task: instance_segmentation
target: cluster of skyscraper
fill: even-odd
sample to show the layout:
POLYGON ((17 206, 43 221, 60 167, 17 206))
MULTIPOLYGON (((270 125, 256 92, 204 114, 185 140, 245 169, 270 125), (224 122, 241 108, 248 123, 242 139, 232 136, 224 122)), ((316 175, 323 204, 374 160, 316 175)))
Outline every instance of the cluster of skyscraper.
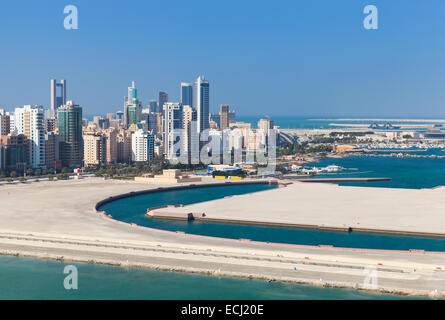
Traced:
MULTIPOLYGON (((249 124, 239 123, 234 127, 235 113, 230 111, 227 104, 221 104, 219 114, 210 114, 210 82, 200 75, 194 83, 181 83, 180 92, 180 102, 170 102, 168 94, 160 91, 157 100, 151 100, 146 108, 142 106, 135 83, 132 83, 124 100, 123 111, 107 114, 106 118, 97 115, 92 121, 82 118, 82 107, 67 99, 67 83, 65 79, 59 83, 55 80, 51 80, 51 104, 49 110, 40 105, 17 108, 11 113, 0 109, 0 170, 23 170, 27 168, 44 169, 57 169, 63 167, 76 167, 99 165, 110 163, 127 163, 152 160, 158 155, 170 160, 182 159, 192 163, 199 163, 201 154, 211 154, 219 156, 226 152, 232 152, 233 148, 258 149, 268 144, 263 135, 255 133, 252 139, 249 124), (229 131, 238 135, 228 135, 229 131)), ((264 118, 267 123, 258 125, 265 128, 264 132, 273 127, 273 122, 264 118)))
POLYGON ((0 109, 0 129, 1 133, 0 148, 0 170, 25 170, 26 168, 47 169, 66 167, 82 167, 83 157, 82 118, 82 108, 66 98, 66 81, 62 80, 59 84, 56 80, 51 80, 51 108, 47 109, 40 105, 27 105, 17 108, 11 113, 0 109))

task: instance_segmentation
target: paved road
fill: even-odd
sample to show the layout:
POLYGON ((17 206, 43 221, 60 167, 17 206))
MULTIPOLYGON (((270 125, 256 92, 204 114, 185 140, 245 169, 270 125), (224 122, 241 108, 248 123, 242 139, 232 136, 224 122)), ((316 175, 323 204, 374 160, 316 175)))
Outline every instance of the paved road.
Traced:
POLYGON ((138 266, 190 272, 209 272, 224 275, 262 278, 330 286, 362 287, 365 279, 368 266, 377 267, 379 287, 391 291, 400 291, 412 294, 429 294, 437 289, 439 294, 445 294, 445 254, 436 253, 384 251, 374 250, 351 250, 335 248, 271 244, 196 236, 137 227, 115 221, 95 212, 93 205, 109 196, 156 187, 135 183, 92 178, 76 181, 39 182, 39 188, 29 185, 15 185, 5 187, 0 194, 1 209, 0 214, 0 251, 5 254, 18 254, 56 259, 62 257, 77 261, 107 263, 118 265, 138 266))

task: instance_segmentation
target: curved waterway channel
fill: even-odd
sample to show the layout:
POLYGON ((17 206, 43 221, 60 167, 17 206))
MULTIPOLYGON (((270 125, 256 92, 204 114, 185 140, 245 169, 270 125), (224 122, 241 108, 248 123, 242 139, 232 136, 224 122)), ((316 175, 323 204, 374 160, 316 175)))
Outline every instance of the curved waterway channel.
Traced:
MULTIPOLYGON (((186 205, 218 199, 233 195, 238 195, 268 190, 277 186, 262 185, 241 185, 223 186, 176 190, 165 190, 121 199, 105 204, 98 209, 107 213, 117 220, 157 229, 172 231, 179 231, 191 234, 237 239, 250 239, 256 241, 318 246, 319 245, 331 245, 336 247, 396 250, 408 250, 413 249, 431 251, 445 251, 445 238, 433 238, 409 236, 379 234, 352 232, 341 232, 279 227, 247 225, 228 223, 192 222, 172 220, 153 219, 145 217, 146 209, 164 205, 175 205, 179 204, 186 205)), ((295 206, 299 206, 296 201, 295 206)))

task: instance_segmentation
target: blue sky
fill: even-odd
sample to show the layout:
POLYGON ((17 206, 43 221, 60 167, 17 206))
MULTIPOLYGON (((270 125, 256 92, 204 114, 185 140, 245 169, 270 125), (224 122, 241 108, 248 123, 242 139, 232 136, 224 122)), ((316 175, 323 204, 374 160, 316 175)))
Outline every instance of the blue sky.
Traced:
POLYGON ((169 93, 171 101, 179 101, 180 81, 191 81, 203 74, 211 82, 211 111, 215 112, 221 103, 229 103, 240 115, 305 116, 376 116, 445 117, 445 2, 441 0, 393 0, 375 1, 345 0, 285 0, 266 1, 260 0, 191 0, 187 1, 165 0, 87 1, 61 0, 17 1, 1 1, 0 8, 0 107, 9 109, 25 104, 49 104, 49 80, 65 78, 68 82, 68 98, 82 105, 85 114, 103 114, 121 109, 127 88, 134 79, 144 106, 161 90, 169 93), (69 4, 77 5, 79 12, 79 30, 66 31, 63 27, 63 8, 69 4), (363 28, 363 9, 370 3, 379 8, 379 30, 370 31, 363 28))

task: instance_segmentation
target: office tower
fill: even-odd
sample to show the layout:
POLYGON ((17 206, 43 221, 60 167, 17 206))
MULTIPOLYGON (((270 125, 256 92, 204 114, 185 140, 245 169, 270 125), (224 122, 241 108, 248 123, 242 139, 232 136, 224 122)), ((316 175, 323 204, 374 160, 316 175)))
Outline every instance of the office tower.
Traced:
POLYGON ((135 132, 132 136, 132 162, 141 162, 152 161, 154 158, 154 135, 151 134, 142 130, 135 132))
POLYGON ((3 145, 3 165, 4 169, 15 170, 24 170, 29 163, 29 139, 23 134, 19 134, 13 133, 6 136, 0 137, 0 144, 3 145))
POLYGON ((106 117, 110 122, 115 119, 115 117, 114 113, 107 113, 107 116, 106 117))
POLYGON ((45 168, 46 164, 45 157, 45 131, 46 133, 44 122, 44 110, 42 106, 33 106, 27 105, 22 108, 15 108, 15 116, 18 120, 17 127, 17 133, 27 136, 29 143, 29 163, 32 168, 45 168))
POLYGON ((158 97, 158 108, 156 112, 157 112, 163 113, 164 107, 163 109, 164 104, 168 102, 168 94, 164 92, 159 92, 158 97))
POLYGON ((158 112, 158 102, 155 100, 150 100, 149 102, 149 106, 150 112, 158 112))
POLYGON ((197 129, 200 134, 205 130, 209 129, 209 81, 200 76, 195 83, 194 102, 193 106, 197 111, 197 129))
POLYGON ((236 115, 235 111, 229 111, 228 117, 229 125, 232 123, 236 122, 236 115))
POLYGON ((154 134, 157 134, 158 132, 158 124, 157 117, 158 119, 158 114, 150 111, 150 109, 146 109, 142 110, 142 116, 141 121, 145 121, 147 127, 146 130, 154 134))
POLYGON ((128 87, 128 96, 127 96, 129 104, 133 104, 137 99, 138 101, 138 97, 137 88, 135 86, 135 81, 132 81, 132 83, 131 87, 128 87))
POLYGON ((60 80, 62 81, 58 84, 56 79, 51 79, 51 112, 53 117, 57 114, 57 110, 60 106, 65 105, 67 100, 66 91, 66 80, 60 80))
POLYGON ((138 92, 134 81, 132 81, 132 86, 128 88, 128 95, 125 99, 124 112, 124 124, 126 128, 130 127, 133 124, 137 124, 140 120, 141 113, 142 109, 142 106, 138 98, 138 92))
MULTIPOLYGON (((199 138, 197 132, 191 128, 195 127, 196 130, 197 113, 191 106, 185 105, 187 106, 183 106, 183 119, 184 141, 184 154, 187 154, 189 160, 191 159, 193 147, 195 146, 199 146, 199 138)), ((198 154, 195 155, 198 156, 198 154)))
POLYGON ((94 132, 89 132, 83 135, 84 155, 84 167, 92 166, 101 165, 106 162, 106 146, 104 137, 100 133, 94 132))
POLYGON ((181 83, 181 102, 183 106, 186 106, 187 105, 193 108, 193 83, 183 83, 185 82, 181 83))
POLYGON ((82 126, 82 108, 74 103, 73 101, 68 101, 66 105, 62 106, 58 109, 59 144, 60 158, 63 166, 72 167, 81 167, 82 165, 84 147, 83 149, 82 126))
POLYGON ((138 116, 139 112, 138 111, 138 106, 136 105, 127 105, 127 120, 126 127, 128 128, 132 126, 132 125, 136 125, 138 124, 140 120, 138 116))
POLYGON ((166 159, 177 159, 180 155, 180 151, 183 150, 183 146, 179 145, 183 138, 183 109, 182 104, 178 103, 172 103, 168 102, 164 104, 164 134, 163 136, 164 152, 166 156, 166 159))
POLYGON ((150 112, 150 113, 148 116, 148 130, 154 134, 156 134, 155 135, 159 133, 158 120, 158 113, 150 112))
POLYGON ((56 168, 58 167, 57 163, 59 160, 59 135, 53 132, 47 132, 45 135, 45 155, 46 167, 47 169, 56 168))
POLYGON ((4 109, 0 109, 0 136, 4 136, 9 134, 10 132, 10 116, 4 109))
POLYGON ((229 128, 229 105, 225 104, 221 104, 220 107, 220 122, 219 124, 220 130, 224 130, 229 128))

